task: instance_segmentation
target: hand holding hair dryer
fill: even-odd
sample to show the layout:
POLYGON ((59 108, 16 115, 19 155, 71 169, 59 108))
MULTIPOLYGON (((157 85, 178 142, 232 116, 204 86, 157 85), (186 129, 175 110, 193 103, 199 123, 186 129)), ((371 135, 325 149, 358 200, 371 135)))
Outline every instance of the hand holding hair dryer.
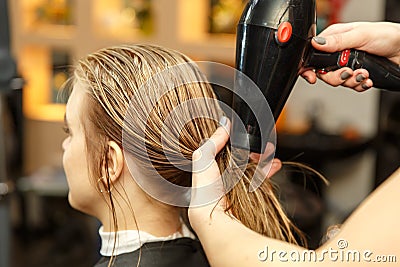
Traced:
MULTIPOLYGON (((315 50, 311 45, 311 39, 315 36, 316 26, 316 11, 315 0, 250 0, 243 12, 237 28, 236 59, 236 69, 248 76, 257 86, 267 100, 274 119, 278 118, 296 82, 301 68, 314 68, 320 70, 331 71, 345 66, 354 69, 363 68, 368 70, 374 83, 374 87, 396 91, 400 89, 400 67, 385 58, 369 54, 365 52, 356 50, 347 50, 335 53, 327 53, 315 50)), ((231 142, 234 147, 248 149, 253 152, 263 153, 270 133, 274 127, 274 121, 264 123, 262 128, 256 118, 264 116, 256 112, 266 112, 261 109, 253 109, 249 106, 254 104, 246 102, 236 94, 233 94, 232 109, 238 114, 238 118, 232 117, 232 123, 231 142)), ((235 82, 235 92, 243 90, 239 76, 235 82)))

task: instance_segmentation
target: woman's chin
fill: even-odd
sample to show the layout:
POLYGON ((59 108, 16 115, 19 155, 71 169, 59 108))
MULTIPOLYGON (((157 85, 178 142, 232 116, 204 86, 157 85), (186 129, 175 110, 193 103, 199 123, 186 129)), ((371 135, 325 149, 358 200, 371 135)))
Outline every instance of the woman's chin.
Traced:
POLYGON ((71 207, 76 210, 86 214, 97 218, 95 210, 93 205, 94 201, 79 201, 72 196, 74 195, 70 193, 72 192, 69 192, 68 197, 68 201, 71 207))
POLYGON ((79 202, 74 199, 74 198, 70 191, 68 195, 68 201, 70 205, 70 206, 76 210, 80 211, 84 213, 87 213, 86 208, 85 210, 84 205, 81 205, 83 204, 79 202))

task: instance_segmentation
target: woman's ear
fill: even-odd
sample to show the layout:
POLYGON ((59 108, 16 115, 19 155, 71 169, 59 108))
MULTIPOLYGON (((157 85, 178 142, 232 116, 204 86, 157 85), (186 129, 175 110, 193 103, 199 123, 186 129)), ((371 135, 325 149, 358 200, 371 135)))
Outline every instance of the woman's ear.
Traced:
POLYGON ((108 150, 107 157, 108 163, 107 161, 108 168, 107 170, 111 181, 114 182, 122 175, 122 173, 124 166, 124 157, 122 148, 115 142, 113 141, 108 141, 108 150))

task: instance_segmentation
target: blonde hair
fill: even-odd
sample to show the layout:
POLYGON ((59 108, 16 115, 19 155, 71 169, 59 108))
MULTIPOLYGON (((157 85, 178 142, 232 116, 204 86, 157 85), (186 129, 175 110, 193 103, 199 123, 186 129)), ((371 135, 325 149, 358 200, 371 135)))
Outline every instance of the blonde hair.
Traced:
MULTIPOLYGON (((150 78, 161 71, 179 64, 191 62, 189 58, 174 50, 151 45, 125 45, 103 49, 89 55, 80 61, 75 71, 75 78, 88 88, 88 97, 84 116, 87 145, 87 152, 91 155, 90 170, 93 177, 101 177, 107 160, 107 141, 112 140, 116 142, 141 165, 145 168, 155 168, 164 179, 178 185, 191 186, 191 172, 177 166, 168 160, 181 153, 188 160, 181 164, 190 164, 192 154, 200 145, 202 141, 210 137, 218 126, 218 122, 209 118, 220 118, 222 112, 217 102, 202 100, 203 99, 217 99, 210 84, 206 82, 179 83, 185 76, 202 77, 200 70, 193 64, 172 78, 178 85, 158 99, 154 97, 157 93, 158 86, 163 86, 162 82, 157 86, 152 85, 142 88, 150 78), (186 109, 183 105, 183 111, 176 114, 177 118, 171 120, 166 130, 164 122, 167 116, 180 104, 193 99, 197 99, 186 109), (126 124, 123 122, 128 111, 135 115, 135 119, 126 124), (198 113, 206 116, 190 120, 190 113, 200 109, 198 113), (167 135, 164 140, 179 140, 179 146, 162 141, 161 134, 167 135), (146 151, 137 148, 142 143, 146 145, 146 151), (185 121, 184 127, 178 126, 178 120, 185 121), (145 127, 144 136, 138 129, 145 127), (127 142, 122 141, 122 134, 127 142), (146 161, 145 157, 151 161, 146 161)), ((236 172, 229 163, 233 154, 228 143, 215 158, 221 171, 229 169, 228 175, 223 176, 226 185, 241 178, 237 184, 226 194, 227 204, 226 210, 251 229, 263 235, 278 239, 296 243, 294 231, 298 231, 286 215, 277 198, 274 187, 268 178, 253 192, 247 192, 252 179, 264 179, 264 174, 257 170, 257 164, 253 162, 246 163, 244 172, 236 172)), ((114 213, 114 223, 117 229, 116 217, 114 213)), ((112 186, 108 178, 108 189, 112 186)), ((112 190, 109 195, 112 204, 112 190)))

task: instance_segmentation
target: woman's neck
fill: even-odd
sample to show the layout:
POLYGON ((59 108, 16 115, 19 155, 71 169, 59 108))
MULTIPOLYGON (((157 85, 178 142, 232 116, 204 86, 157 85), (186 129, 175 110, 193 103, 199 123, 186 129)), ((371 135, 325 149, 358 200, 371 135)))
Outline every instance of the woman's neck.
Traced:
POLYGON ((124 168, 123 174, 114 185, 113 191, 111 191, 113 202, 113 206, 107 196, 107 204, 101 206, 97 216, 103 225, 103 231, 108 232, 127 230, 138 230, 146 232, 157 237, 168 236, 180 230, 181 226, 180 213, 180 209, 160 202, 147 195, 134 180, 127 168, 124 168), (114 221, 114 215, 116 220, 117 228, 114 221), (114 207, 114 214, 110 207, 114 207))
POLYGON ((108 232, 127 230, 138 230, 146 232, 157 237, 168 236, 181 230, 182 223, 180 217, 178 208, 173 207, 158 203, 143 203, 140 206, 136 201, 135 205, 130 206, 126 205, 120 205, 120 207, 115 207, 115 211, 117 222, 117 228, 114 223, 112 212, 108 212, 108 216, 105 218, 99 218, 103 225, 103 231, 108 232))

